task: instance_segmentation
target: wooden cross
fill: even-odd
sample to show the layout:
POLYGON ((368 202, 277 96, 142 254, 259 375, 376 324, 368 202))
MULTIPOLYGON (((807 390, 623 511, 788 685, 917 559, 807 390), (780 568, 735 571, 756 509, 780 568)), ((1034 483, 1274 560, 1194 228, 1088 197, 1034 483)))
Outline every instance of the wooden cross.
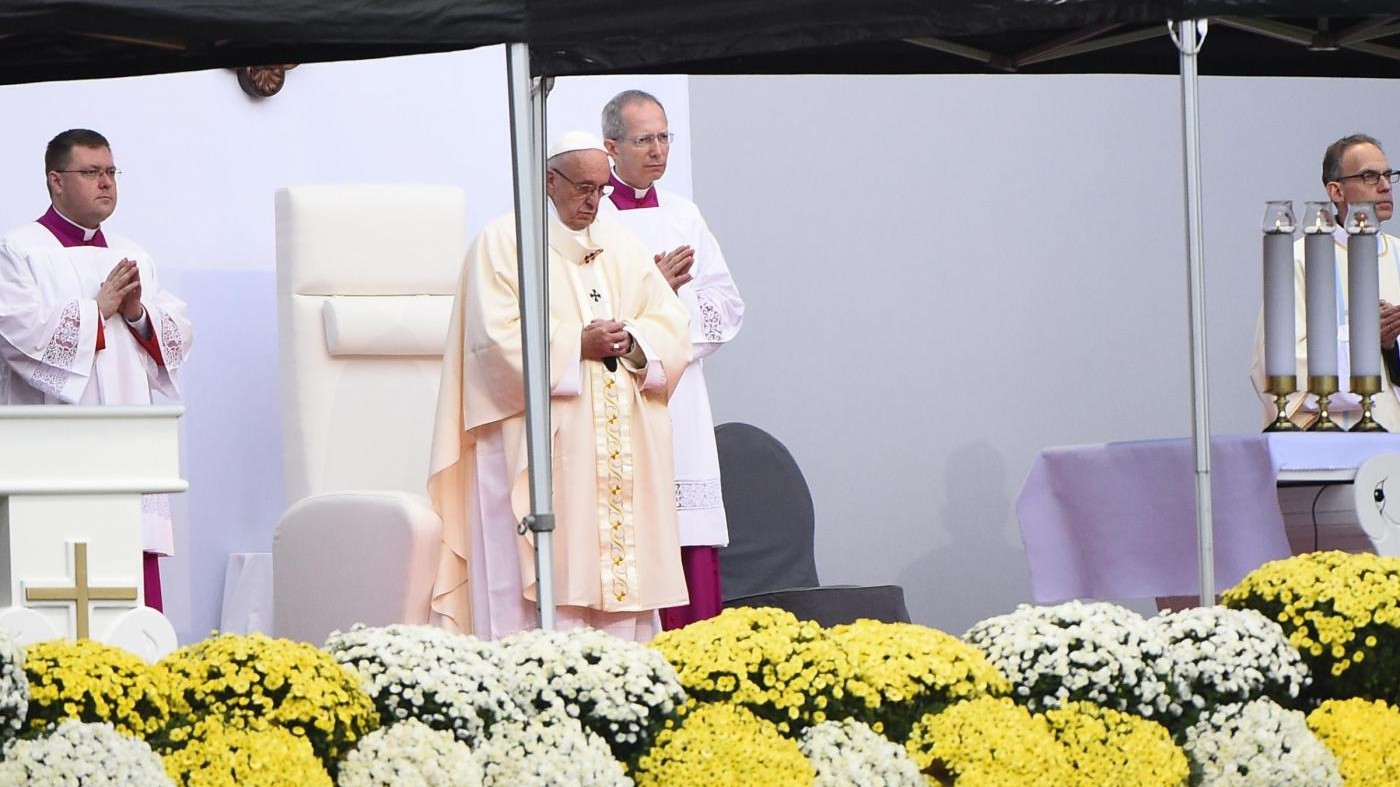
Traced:
POLYGON ((90 634, 90 601, 137 601, 138 587, 91 587, 88 583, 87 542, 72 542, 74 550, 75 581, 73 587, 37 588, 25 587, 26 602, 74 601, 76 608, 76 626, 78 639, 88 638, 90 634))

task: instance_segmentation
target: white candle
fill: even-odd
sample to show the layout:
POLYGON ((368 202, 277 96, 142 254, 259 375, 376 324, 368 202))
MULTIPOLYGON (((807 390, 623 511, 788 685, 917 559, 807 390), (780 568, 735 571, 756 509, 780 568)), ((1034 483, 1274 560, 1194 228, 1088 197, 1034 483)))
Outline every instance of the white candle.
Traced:
POLYGON ((1294 220, 1291 201, 1270 201, 1267 206, 1263 224, 1263 260, 1265 371, 1268 377, 1291 376, 1296 376, 1295 348, 1296 344, 1293 242, 1294 220))
POLYGON ((1350 374, 1354 377, 1381 375, 1382 360, 1379 341, 1379 299, 1377 233, 1378 224, 1375 218, 1374 203, 1351 204, 1346 228, 1348 233, 1348 316, 1350 351, 1350 374))
POLYGON ((1306 341, 1308 377, 1334 377, 1338 375, 1337 343, 1336 260, 1332 233, 1335 228, 1331 203, 1310 202, 1304 217, 1305 301, 1307 334, 1306 341))

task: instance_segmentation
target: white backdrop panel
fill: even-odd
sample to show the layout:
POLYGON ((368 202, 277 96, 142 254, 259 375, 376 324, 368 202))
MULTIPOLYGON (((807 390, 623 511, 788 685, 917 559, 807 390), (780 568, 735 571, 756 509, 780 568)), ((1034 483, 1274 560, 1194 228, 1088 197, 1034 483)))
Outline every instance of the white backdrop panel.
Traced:
MULTIPOLYGON (((695 192, 749 305, 743 334, 706 364, 717 419, 755 422, 787 442, 809 478, 817 510, 818 563, 824 583, 902 583, 915 620, 958 633, 977 620, 1031 599, 1027 567, 1012 506, 1034 455, 1045 446, 1190 435, 1180 95, 1174 76, 847 76, 692 78, 695 192)), ((1259 225, 1265 199, 1321 199, 1320 162, 1326 144, 1353 131, 1367 131, 1400 146, 1400 81, 1204 78, 1201 83, 1212 428, 1218 432, 1256 431, 1262 416, 1247 376, 1261 287, 1259 225)))

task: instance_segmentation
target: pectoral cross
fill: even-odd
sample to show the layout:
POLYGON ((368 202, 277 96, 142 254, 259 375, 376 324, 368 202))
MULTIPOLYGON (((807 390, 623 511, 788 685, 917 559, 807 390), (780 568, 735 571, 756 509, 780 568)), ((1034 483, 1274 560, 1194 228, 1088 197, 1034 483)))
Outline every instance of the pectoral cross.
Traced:
POLYGON ((601 301, 602 295, 595 289, 593 289, 588 296, 596 303, 601 301))

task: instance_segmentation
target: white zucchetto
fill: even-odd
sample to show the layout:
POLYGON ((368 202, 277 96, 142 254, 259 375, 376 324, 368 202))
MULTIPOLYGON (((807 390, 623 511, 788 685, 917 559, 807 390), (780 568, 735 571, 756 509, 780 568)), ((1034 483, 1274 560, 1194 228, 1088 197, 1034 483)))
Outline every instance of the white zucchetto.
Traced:
POLYGON ((568 132, 557 138, 548 150, 547 157, 551 158, 564 153, 587 150, 596 150, 607 153, 598 137, 586 131, 575 130, 568 132))

